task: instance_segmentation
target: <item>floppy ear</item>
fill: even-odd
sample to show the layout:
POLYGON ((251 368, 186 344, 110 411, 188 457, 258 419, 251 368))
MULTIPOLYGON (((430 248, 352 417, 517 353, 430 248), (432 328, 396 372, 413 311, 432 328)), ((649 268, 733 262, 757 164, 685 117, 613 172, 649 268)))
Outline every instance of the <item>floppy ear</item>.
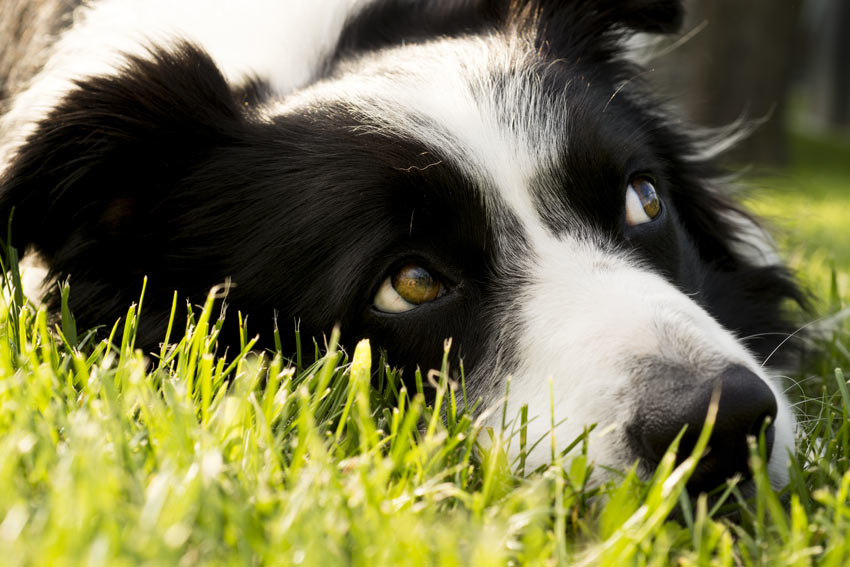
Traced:
POLYGON ((5 223, 14 207, 12 245, 21 250, 31 245, 38 250, 57 272, 64 266, 55 263, 72 265, 82 255, 96 255, 101 262, 114 262, 116 258, 126 258, 129 269, 145 224, 156 221, 150 214, 164 191, 212 147, 221 142, 241 119, 240 111, 223 76, 207 54, 185 42, 168 51, 151 51, 148 57, 131 56, 116 74, 82 79, 40 123, 17 152, 0 181, 0 219, 5 223))
POLYGON ((537 12, 543 21, 560 21, 574 29, 584 29, 598 33, 603 33, 616 28, 623 28, 636 32, 659 33, 673 33, 679 30, 683 20, 684 12, 681 0, 526 0, 525 2, 511 3, 512 7, 518 4, 537 12), (580 26, 576 25, 577 20, 581 22, 580 26))
MULTIPOLYGON (((80 325, 87 327, 116 320, 139 297, 143 276, 151 275, 137 344, 155 345, 162 337, 161 330, 168 316, 173 291, 183 286, 173 278, 174 264, 195 275, 208 273, 196 265, 187 265, 185 252, 171 245, 177 230, 189 231, 176 215, 197 219, 203 216, 201 198, 184 196, 184 178, 210 160, 217 148, 226 147, 246 123, 225 79, 207 54, 188 44, 179 44, 166 51, 152 51, 145 57, 128 57, 124 66, 114 74, 81 79, 33 130, 0 178, 0 215, 3 231, 13 209, 11 244, 20 251, 35 249, 47 263, 50 277, 71 277, 71 306, 80 325)), ((191 289, 187 295, 202 293, 191 289)), ((56 303, 56 293, 49 300, 56 303)))
POLYGON ((681 0, 589 0, 583 3, 589 8, 595 9, 602 19, 616 25, 622 26, 637 32, 657 33, 666 34, 677 32, 681 27, 684 15, 684 11, 681 0))
MULTIPOLYGON (((590 54, 595 61, 600 62, 616 58, 622 47, 618 40, 638 32, 664 34, 677 32, 683 20, 684 12, 681 0, 502 0, 506 24, 530 31, 539 47, 557 56, 563 55, 573 57, 582 54, 590 54)), ((500 0, 489 0, 497 5, 500 0)))

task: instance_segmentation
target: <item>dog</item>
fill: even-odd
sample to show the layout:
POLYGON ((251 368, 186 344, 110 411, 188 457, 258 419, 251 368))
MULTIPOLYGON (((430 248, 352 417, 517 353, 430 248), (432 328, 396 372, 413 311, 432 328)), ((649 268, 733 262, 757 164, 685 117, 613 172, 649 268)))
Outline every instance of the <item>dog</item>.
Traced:
MULTIPOLYGON (((749 475, 747 438, 764 432, 770 479, 777 488, 787 482, 787 463, 794 446, 795 419, 781 383, 765 367, 792 328, 784 305, 804 298, 756 222, 733 202, 707 137, 683 126, 654 96, 628 46, 634 35, 673 34, 680 28, 684 9, 677 0, 324 0, 318 3, 208 0, 98 0, 79 6, 60 28, 34 74, 8 97, 0 128, 0 218, 11 219, 11 244, 42 259, 52 280, 70 278, 72 309, 80 326, 112 325, 139 296, 143 276, 148 280, 136 345, 151 351, 163 340, 174 293, 197 305, 214 285, 230 279, 229 308, 249 315, 261 337, 270 337, 274 319, 300 322, 302 336, 319 336, 339 324, 345 345, 368 336, 410 380, 414 369, 439 367, 445 339, 451 338, 453 369, 462 361, 469 394, 487 407, 505 403, 508 417, 528 406, 530 440, 547 435, 554 420, 557 443, 565 446, 592 425, 587 452, 598 469, 630 467, 647 479, 682 428, 681 455, 693 448, 714 392, 719 392, 718 415, 708 449, 688 485, 705 491, 736 474, 749 475)), ((531 468, 550 461, 543 442, 526 457, 531 468)))

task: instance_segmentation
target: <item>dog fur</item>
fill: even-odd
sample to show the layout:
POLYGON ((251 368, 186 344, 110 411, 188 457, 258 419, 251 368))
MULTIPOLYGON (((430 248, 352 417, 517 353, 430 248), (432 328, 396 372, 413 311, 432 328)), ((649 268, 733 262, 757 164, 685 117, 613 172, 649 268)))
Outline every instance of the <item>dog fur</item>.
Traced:
MULTIPOLYGON (((138 296, 143 276, 149 277, 137 344, 151 350, 162 340, 174 290, 196 305, 213 285, 230 279, 229 309, 248 313, 259 336, 270 338, 274 314, 283 322, 299 320, 304 336, 318 336, 340 323, 345 345, 367 336, 412 378, 414 368, 438 366, 446 337, 453 339, 454 368, 462 359, 470 394, 486 407, 499 404, 510 376, 509 417, 528 404, 530 440, 548 434, 552 403, 558 441, 565 446, 593 423, 589 454, 599 467, 626 468, 637 459, 644 477, 657 465, 661 449, 684 424, 697 434, 713 388, 722 387, 716 447, 697 472, 693 486, 703 489, 747 468, 746 438, 764 424, 746 413, 769 413, 769 473, 775 486, 787 482, 787 454, 794 449, 794 417, 779 380, 764 367, 791 328, 782 305, 802 297, 754 221, 732 202, 705 140, 667 112, 642 79, 647 71, 629 60, 624 46, 633 35, 674 33, 683 17, 677 0, 348 0, 298 1, 102 0, 79 6, 44 52, 32 76, 9 96, 0 128, 0 218, 12 217, 12 244, 42 257, 52 279, 72 278, 71 304, 80 326, 111 325, 138 296), (400 267, 423 266, 441 286, 439 296, 401 313, 380 309, 377 298, 400 267), (634 181, 652 184, 661 200, 661 212, 648 222, 631 223, 634 181), (773 398, 775 411, 749 408, 751 397, 768 406, 773 398)), ((548 461, 545 442, 528 456, 531 467, 548 461)))

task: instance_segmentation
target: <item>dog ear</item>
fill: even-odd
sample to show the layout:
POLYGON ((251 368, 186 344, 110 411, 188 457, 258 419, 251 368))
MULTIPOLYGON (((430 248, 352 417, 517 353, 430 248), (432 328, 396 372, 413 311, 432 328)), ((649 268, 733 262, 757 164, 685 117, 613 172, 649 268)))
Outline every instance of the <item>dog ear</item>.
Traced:
MULTIPOLYGON (((22 253, 33 248, 49 266, 49 277, 71 278, 71 307, 79 324, 87 328, 117 319, 138 298, 144 275, 153 277, 145 298, 146 313, 138 332, 138 344, 157 344, 169 312, 171 294, 181 286, 167 277, 175 264, 202 274, 196 266, 185 266, 184 255, 170 245, 180 227, 177 214, 194 220, 202 216, 203 198, 183 196, 184 178, 215 158, 213 154, 227 148, 247 122, 224 77, 208 55, 197 48, 183 42, 167 50, 152 50, 144 56, 132 56, 113 74, 82 79, 75 84, 21 145, 0 178, 0 217, 4 225, 12 212, 11 244, 22 253)), ((47 300, 55 305, 58 299, 54 293, 47 300)))
POLYGON ((676 32, 680 29, 684 16, 684 9, 680 0, 589 0, 583 3, 591 10, 595 10, 599 17, 611 25, 621 26, 637 32, 667 34, 676 32))
POLYGON ((31 245, 52 265, 54 259, 94 255, 99 261, 136 254, 131 244, 146 223, 156 222, 150 215, 163 193, 212 147, 220 143, 241 120, 241 112, 225 80, 209 56, 190 44, 182 43, 167 51, 152 51, 146 56, 130 56, 116 74, 81 79, 36 127, 16 153, 0 181, 0 219, 5 223, 14 207, 11 244, 21 251, 31 245))
POLYGON ((587 33, 592 40, 613 29, 653 33, 672 33, 678 31, 683 18, 682 0, 441 0, 432 2, 403 0, 373 0, 356 13, 348 22, 337 46, 339 52, 372 50, 387 46, 429 38, 473 33, 496 26, 516 25, 547 29, 551 27, 549 35, 557 36, 558 32, 587 33))
POLYGON ((682 0, 510 0, 505 7, 505 0, 490 0, 492 12, 504 11, 508 22, 514 21, 523 24, 533 23, 541 31, 541 35, 547 43, 574 45, 585 43, 599 43, 599 38, 615 32, 639 32, 663 34, 675 33, 680 29, 684 16, 682 0))

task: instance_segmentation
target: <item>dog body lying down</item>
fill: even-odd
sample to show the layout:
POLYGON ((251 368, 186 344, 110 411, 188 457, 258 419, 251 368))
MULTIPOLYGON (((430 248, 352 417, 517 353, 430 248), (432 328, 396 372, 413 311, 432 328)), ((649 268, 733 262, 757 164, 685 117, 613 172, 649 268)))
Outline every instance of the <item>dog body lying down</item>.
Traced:
MULTIPOLYGON (((705 145, 659 108, 641 80, 642 70, 625 59, 622 45, 634 32, 673 33, 681 21, 681 5, 673 0, 325 0, 318 2, 103 0, 76 11, 69 27, 54 43, 43 68, 11 101, 2 122, 0 218, 14 210, 12 244, 38 253, 55 279, 71 275, 73 307, 79 326, 111 325, 138 296, 143 275, 149 276, 138 345, 153 349, 163 336, 174 290, 198 304, 211 286, 231 278, 230 308, 250 314, 254 330, 269 337, 275 311, 282 321, 301 320, 302 335, 320 335, 339 322, 348 345, 362 336, 388 350, 391 362, 409 370, 438 366, 445 338, 452 336, 472 397, 498 404, 510 376, 509 417, 528 404, 531 440, 548 431, 551 379, 557 440, 566 445, 594 423, 589 456, 599 465, 623 468, 640 458, 640 472, 648 476, 680 428, 690 425, 683 444, 694 443, 715 387, 722 391, 711 451, 695 474, 693 488, 706 488, 747 467, 746 437, 766 428, 773 484, 785 483, 787 454, 793 447, 794 419, 780 384, 761 367, 788 331, 779 304, 800 295, 783 270, 753 242, 756 226, 726 198, 705 145)), ((548 460, 544 442, 528 458, 532 466, 548 460)))

